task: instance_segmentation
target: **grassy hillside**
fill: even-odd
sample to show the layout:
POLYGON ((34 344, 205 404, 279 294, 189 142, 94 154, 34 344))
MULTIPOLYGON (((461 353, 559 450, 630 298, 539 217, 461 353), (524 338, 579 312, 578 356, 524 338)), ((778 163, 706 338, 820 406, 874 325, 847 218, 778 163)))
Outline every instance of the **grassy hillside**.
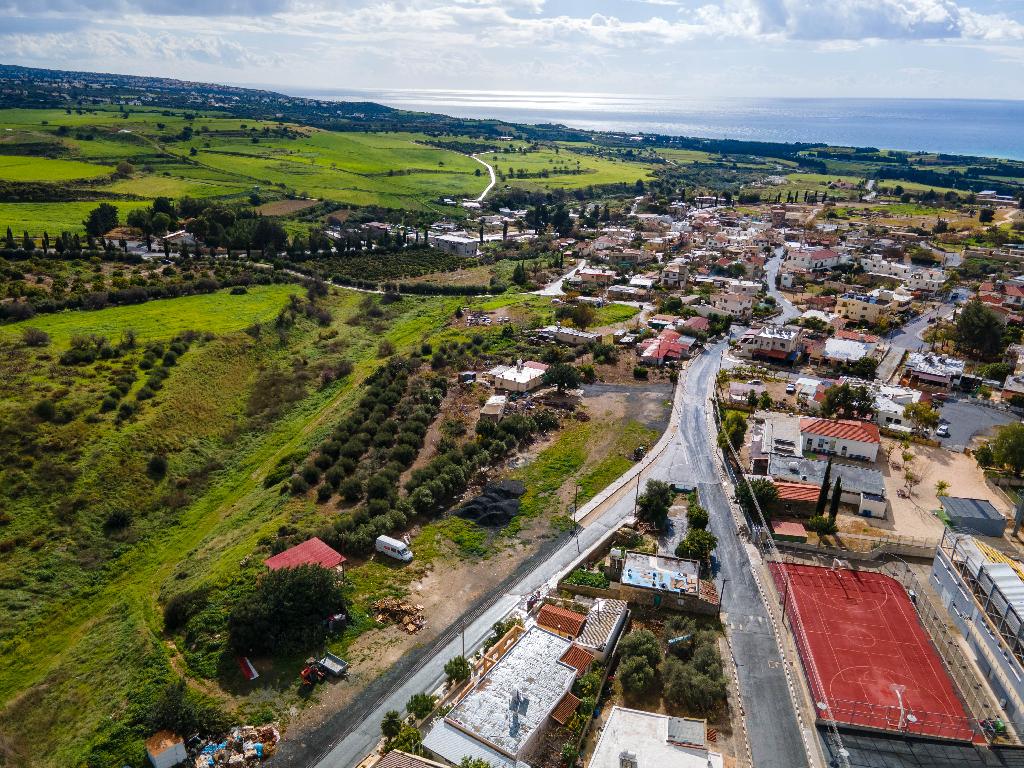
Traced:
MULTIPOLYGON (((458 301, 408 298, 366 316, 379 299, 343 290, 321 300, 334 317, 325 328, 300 315, 290 328, 270 322, 299 286, 270 286, 239 296, 220 294, 150 302, 144 305, 35 318, 31 325, 52 334, 49 347, 25 347, 19 340, 19 326, 5 326, 0 341, 8 373, 0 391, 0 422, 6 430, 0 484, 5 513, 0 534, 0 705, 9 759, 20 766, 107 765, 141 762, 138 737, 155 694, 185 663, 161 637, 162 619, 158 599, 198 580, 230 580, 242 571, 255 546, 311 502, 263 488, 262 480, 282 456, 307 452, 357 397, 359 382, 380 364, 375 351, 383 337, 400 349, 417 346, 447 324, 458 301), (82 366, 60 362, 76 336, 103 334, 115 343, 125 328, 136 329, 136 347, 82 366), (148 345, 177 338, 188 341, 153 398, 137 400, 149 374, 144 365, 148 345), (122 402, 136 408, 128 417, 100 405, 112 383, 129 380, 122 402), (321 386, 322 372, 344 360, 354 365, 351 373, 321 386), (155 475, 149 461, 155 454, 168 457, 165 474, 155 475), (239 331, 255 320, 264 321, 262 334, 239 331), (53 416, 35 408, 43 399, 56 404, 53 416), (180 335, 185 327, 204 333, 180 335)), ((226 691, 229 701, 259 719, 287 707, 296 694, 291 666, 258 689, 226 691)))

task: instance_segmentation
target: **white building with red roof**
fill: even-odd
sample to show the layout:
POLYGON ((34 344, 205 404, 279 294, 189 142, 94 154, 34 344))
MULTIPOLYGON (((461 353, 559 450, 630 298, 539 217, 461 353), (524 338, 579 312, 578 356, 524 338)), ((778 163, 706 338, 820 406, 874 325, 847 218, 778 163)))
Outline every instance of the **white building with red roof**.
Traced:
POLYGON ((880 434, 878 426, 870 422, 848 419, 833 419, 806 417, 800 419, 800 436, 805 451, 828 454, 874 462, 880 445, 880 434))

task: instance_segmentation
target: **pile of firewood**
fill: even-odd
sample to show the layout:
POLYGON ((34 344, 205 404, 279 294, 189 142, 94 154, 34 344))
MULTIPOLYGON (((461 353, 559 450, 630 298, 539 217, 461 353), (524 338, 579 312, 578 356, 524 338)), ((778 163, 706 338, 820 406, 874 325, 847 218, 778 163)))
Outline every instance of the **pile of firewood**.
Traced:
POLYGON ((394 598, 382 598, 371 604, 375 614, 376 621, 380 623, 394 623, 399 625, 409 633, 416 633, 425 626, 425 622, 422 605, 416 605, 394 598))

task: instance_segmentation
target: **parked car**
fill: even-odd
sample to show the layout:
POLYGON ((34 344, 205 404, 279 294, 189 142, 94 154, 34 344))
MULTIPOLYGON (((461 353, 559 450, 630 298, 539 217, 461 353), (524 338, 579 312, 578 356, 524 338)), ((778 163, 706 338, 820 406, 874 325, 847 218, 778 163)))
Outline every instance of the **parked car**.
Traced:
POLYGON ((787 394, 795 394, 797 389, 795 383, 791 383, 786 386, 786 390, 785 390, 787 394))
POLYGON ((945 424, 941 424, 936 431, 936 436, 944 438, 950 435, 948 426, 945 424))

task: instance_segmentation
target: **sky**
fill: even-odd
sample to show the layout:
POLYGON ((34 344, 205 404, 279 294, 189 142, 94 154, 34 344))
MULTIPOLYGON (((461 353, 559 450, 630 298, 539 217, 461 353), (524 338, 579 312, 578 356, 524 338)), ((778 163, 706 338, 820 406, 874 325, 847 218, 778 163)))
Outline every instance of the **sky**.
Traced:
POLYGON ((1024 0, 549 0, 81 0, 0 0, 0 62, 29 66, 127 73, 287 89, 419 89, 577 92, 692 97, 804 97, 991 98, 1024 99, 1024 0))

